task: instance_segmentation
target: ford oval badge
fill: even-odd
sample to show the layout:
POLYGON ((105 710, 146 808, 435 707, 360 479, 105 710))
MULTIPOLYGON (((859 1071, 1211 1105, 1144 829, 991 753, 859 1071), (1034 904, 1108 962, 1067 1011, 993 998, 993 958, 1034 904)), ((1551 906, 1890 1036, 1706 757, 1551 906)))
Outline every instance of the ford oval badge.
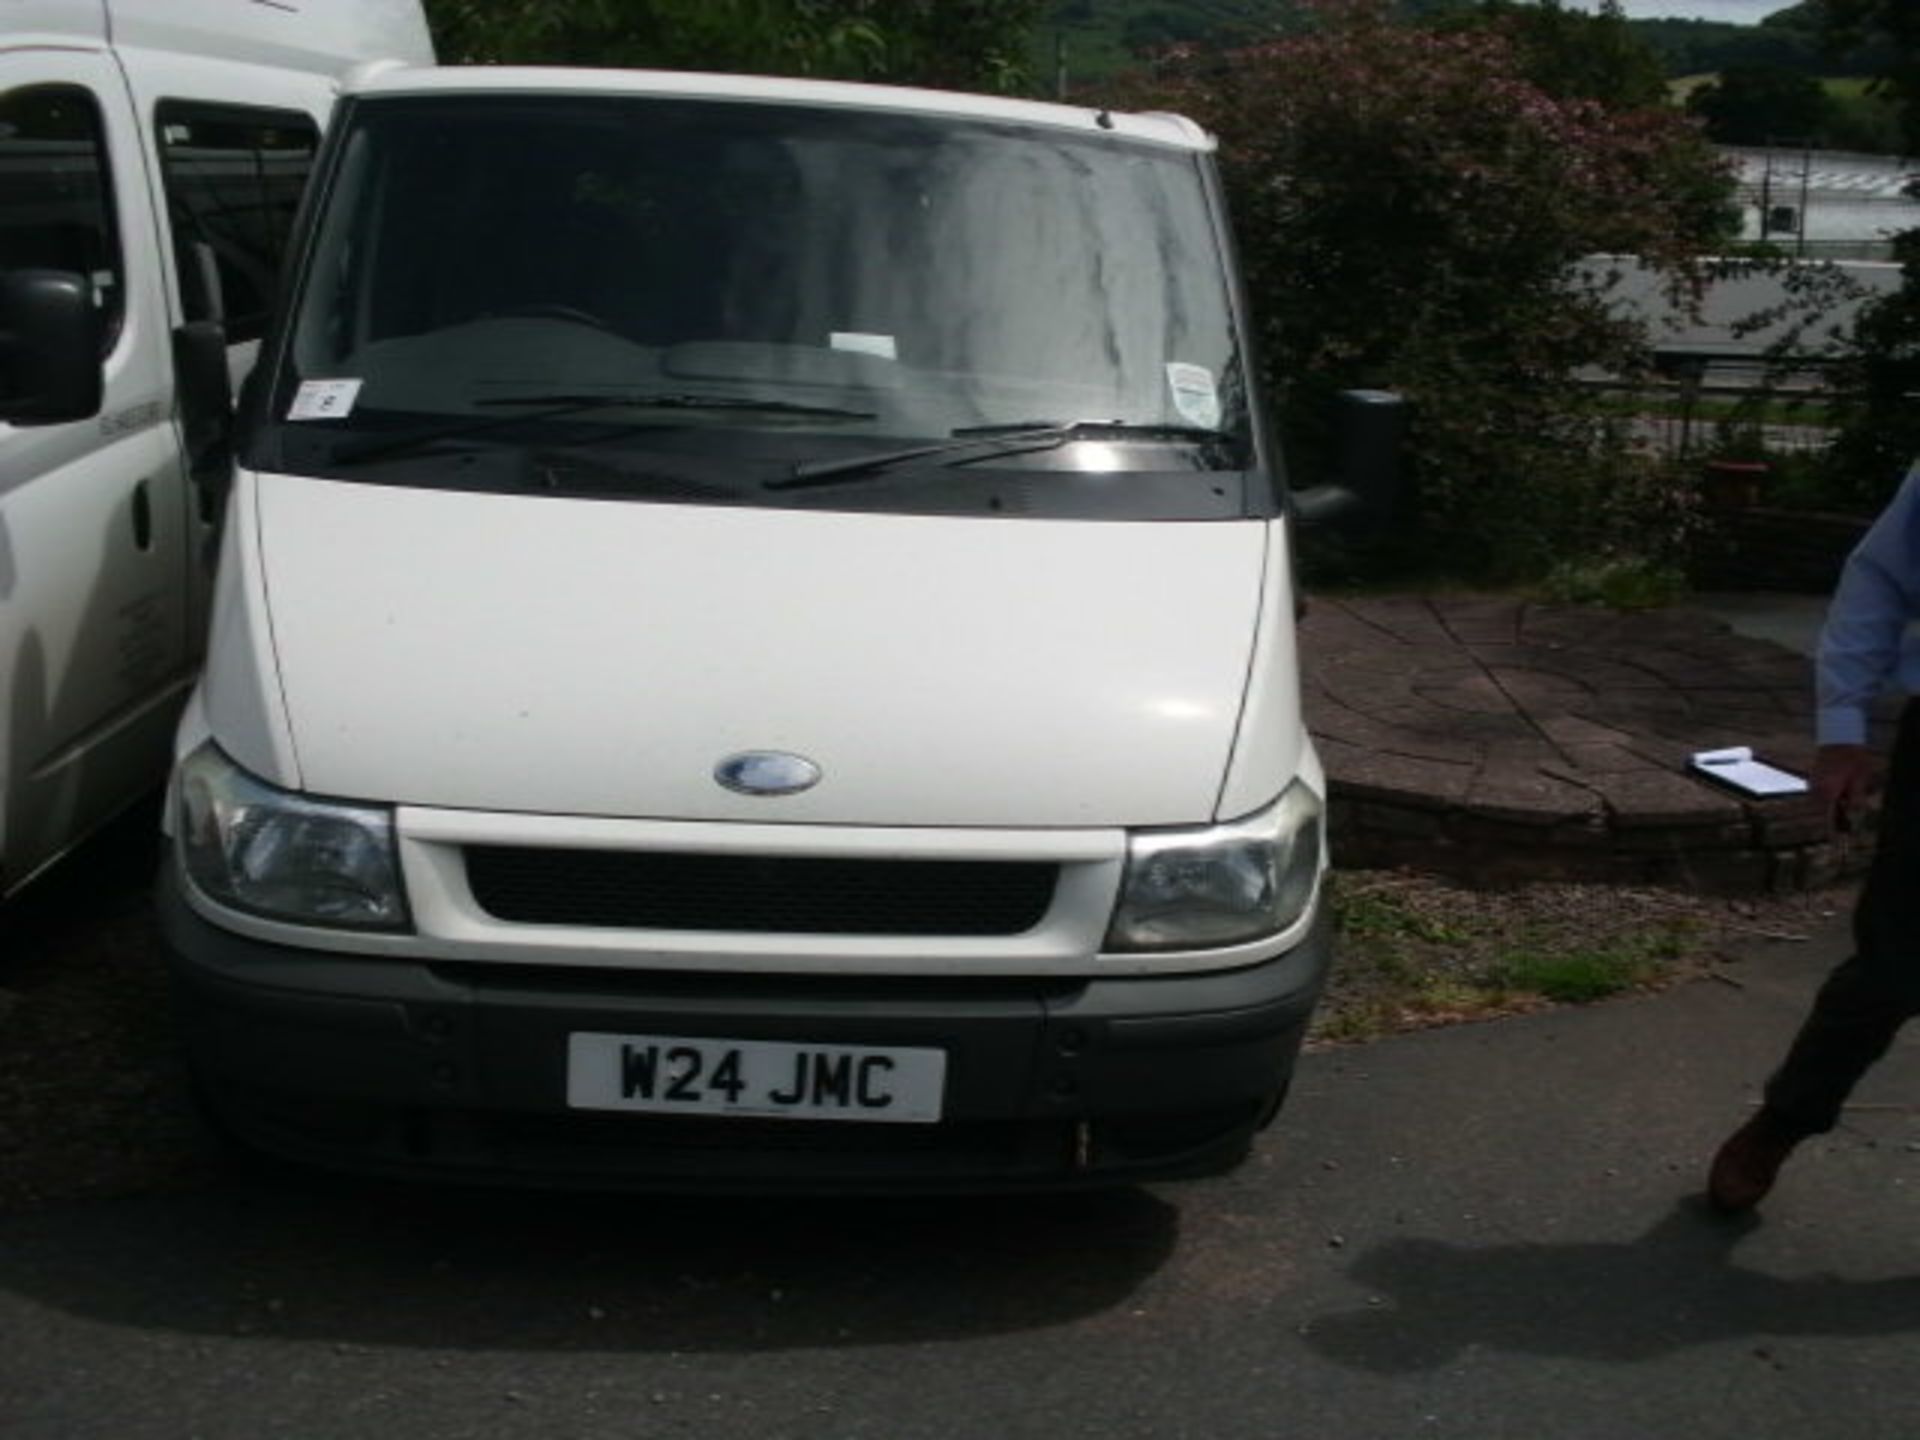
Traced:
POLYGON ((809 789, 821 779, 823 773, 815 763, 801 756, 783 752, 765 751, 749 751, 728 756, 715 767, 714 778, 725 788, 743 794, 757 796, 774 796, 794 794, 809 789))

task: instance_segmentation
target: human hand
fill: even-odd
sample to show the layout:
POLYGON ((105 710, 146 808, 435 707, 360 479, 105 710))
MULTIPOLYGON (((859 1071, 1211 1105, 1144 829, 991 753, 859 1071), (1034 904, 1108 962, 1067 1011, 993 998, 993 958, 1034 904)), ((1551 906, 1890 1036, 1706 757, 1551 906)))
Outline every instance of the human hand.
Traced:
POLYGON ((1864 745, 1833 744, 1821 746, 1817 753, 1811 778, 1811 788, 1821 805, 1823 814, 1830 829, 1848 830, 1864 802, 1870 763, 1868 750, 1864 745))

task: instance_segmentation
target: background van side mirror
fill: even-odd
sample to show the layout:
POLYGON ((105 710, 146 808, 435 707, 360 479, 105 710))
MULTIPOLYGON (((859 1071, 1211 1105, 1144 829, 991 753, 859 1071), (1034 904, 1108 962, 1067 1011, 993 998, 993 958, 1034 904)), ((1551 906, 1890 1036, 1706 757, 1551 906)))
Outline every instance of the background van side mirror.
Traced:
POLYGON ((198 320, 179 325, 173 332, 173 352, 178 406, 189 476, 199 493, 201 518, 211 521, 219 514, 231 481, 234 425, 231 384, 224 327, 214 320, 198 320))
POLYGON ((97 415, 103 403, 104 373, 102 358, 103 323, 91 282, 80 273, 39 269, 0 271, 0 420, 23 426, 65 423, 97 415))
POLYGON ((1408 406, 1401 394, 1377 390, 1348 390, 1337 395, 1334 419, 1336 479, 1292 493, 1292 514, 1305 525, 1352 521, 1377 526, 1389 519, 1401 501, 1402 479, 1401 455, 1408 421, 1408 406))

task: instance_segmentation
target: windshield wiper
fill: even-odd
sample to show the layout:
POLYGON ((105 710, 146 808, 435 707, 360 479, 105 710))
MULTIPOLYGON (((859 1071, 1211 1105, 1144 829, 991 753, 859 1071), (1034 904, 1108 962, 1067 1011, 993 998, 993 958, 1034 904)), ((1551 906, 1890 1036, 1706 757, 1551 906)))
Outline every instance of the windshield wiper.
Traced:
POLYGON ((956 437, 977 436, 988 437, 1037 431, 1067 431, 1076 436, 1091 431, 1113 432, 1125 437, 1136 438, 1209 441, 1220 441, 1232 438, 1228 433, 1215 428, 1152 422, 1083 419, 1071 421, 1035 420, 960 427, 950 433, 956 437))
POLYGON ((1233 438, 1225 432, 1205 427, 1125 422, 1114 420, 1016 422, 958 428, 947 441, 844 458, 796 464, 788 475, 763 482, 763 489, 788 490, 811 488, 878 473, 915 460, 961 455, 966 451, 980 450, 979 459, 1057 447, 1072 440, 1105 434, 1131 439, 1159 439, 1219 442, 1233 438))
POLYGON ((583 393, 561 392, 488 397, 474 401, 479 406, 529 405, 580 410, 627 407, 703 410, 749 410, 855 419, 875 419, 874 412, 774 399, 675 392, 583 393))
POLYGON ((730 487, 707 483, 652 466, 613 462, 580 452, 575 446, 545 450, 529 450, 524 457, 526 471, 524 480, 528 488, 575 495, 634 494, 693 501, 707 501, 729 497, 736 492, 730 487))
POLYGON ((527 412, 439 426, 346 448, 330 458, 334 465, 350 465, 451 439, 457 439, 515 425, 603 409, 634 407, 688 410, 744 410, 853 419, 874 419, 872 412, 778 400, 668 392, 642 393, 549 393, 482 398, 473 402, 480 407, 531 406, 527 412))

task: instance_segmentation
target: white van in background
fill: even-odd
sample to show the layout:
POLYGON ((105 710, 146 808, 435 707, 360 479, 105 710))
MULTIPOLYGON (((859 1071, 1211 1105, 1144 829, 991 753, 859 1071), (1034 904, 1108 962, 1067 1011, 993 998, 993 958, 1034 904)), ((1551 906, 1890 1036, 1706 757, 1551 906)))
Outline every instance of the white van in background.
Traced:
POLYGON ((282 251, 340 76, 376 57, 431 63, 425 20, 412 0, 0 0, 0 898, 11 893, 164 778, 175 723, 202 652, 210 583, 207 555, 229 460, 222 441, 228 384, 250 366, 276 292, 282 251))

